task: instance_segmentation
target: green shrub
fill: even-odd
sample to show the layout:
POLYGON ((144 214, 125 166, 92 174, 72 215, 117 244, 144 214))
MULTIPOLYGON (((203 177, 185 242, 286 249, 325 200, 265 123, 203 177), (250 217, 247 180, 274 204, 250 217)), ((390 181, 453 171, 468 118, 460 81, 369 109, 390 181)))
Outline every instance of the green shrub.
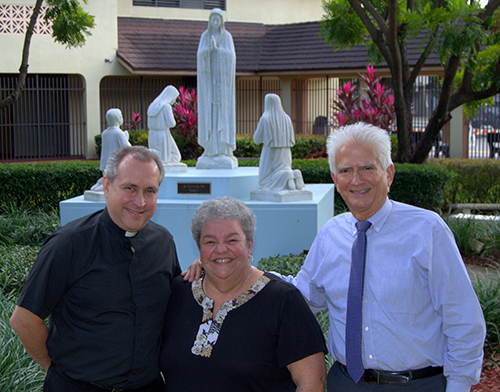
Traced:
POLYGON ((467 256, 480 253, 484 255, 496 253, 500 250, 500 221, 496 220, 481 220, 472 218, 458 218, 452 215, 444 216, 444 220, 453 232, 457 244, 462 255, 467 256), (474 243, 479 243, 483 245, 483 249, 478 251, 474 243))
POLYGON ((49 235, 59 227, 60 223, 59 217, 57 211, 53 210, 48 211, 19 208, 10 207, 0 207, 0 245, 8 246, 9 245, 17 245, 38 246, 42 244, 49 235))
POLYGON ((320 135, 295 135, 295 145, 291 149, 293 159, 306 159, 325 158, 327 157, 326 150, 326 136, 320 135))
POLYGON ((283 275, 296 275, 299 271, 302 266, 305 259, 305 255, 295 255, 291 254, 287 256, 276 255, 268 258, 264 258, 259 261, 258 266, 259 269, 269 271, 274 271, 278 272, 283 275))
POLYGON ((497 271, 497 275, 486 279, 478 275, 475 283, 473 284, 480 303, 486 323, 487 331, 485 342, 485 352, 492 354, 500 352, 500 272, 497 271))
POLYGON ((0 391, 5 392, 41 392, 43 388, 43 384, 45 376, 43 369, 25 351, 21 342, 10 326, 9 319, 14 310, 15 304, 17 297, 12 294, 4 295, 0 292, 0 387, 0 391))
POLYGON ((333 183, 327 159, 321 158, 323 159, 297 159, 292 161, 292 169, 297 169, 301 171, 305 183, 318 184, 325 184, 323 183, 331 184, 333 183))
POLYGON ((102 134, 100 133, 94 136, 95 148, 97 157, 99 157, 101 156, 102 144, 102 134))
POLYGON ((427 164, 437 166, 442 166, 456 174, 452 182, 451 186, 447 191, 447 198, 450 203, 500 203, 500 160, 488 159, 429 159, 427 164))
MULTIPOLYGON (((140 145, 148 147, 148 130, 140 129, 135 130, 128 130, 129 136, 129 141, 131 145, 140 145)), ((101 153, 102 145, 102 134, 100 133, 96 135, 95 134, 94 138, 96 153, 97 157, 100 157, 101 153)))
POLYGON ((261 153, 263 144, 256 144, 253 140, 253 135, 236 135, 236 144, 237 146, 234 152, 234 156, 242 158, 259 158, 261 153))
POLYGON ((13 293, 18 296, 28 276, 32 266, 37 256, 40 247, 34 246, 23 246, 15 245, 13 246, 0 246, 0 293, 13 293))
POLYGON ((0 206, 26 207, 46 209, 57 208, 60 201, 83 194, 84 191, 90 189, 102 175, 98 161, 65 161, 63 162, 45 162, 4 164, 0 165, 0 181, 2 188, 0 195, 0 206))
POLYGON ((241 167, 258 167, 259 165, 260 159, 256 158, 239 158, 238 161, 238 166, 241 167))
MULTIPOLYGON (((292 155, 293 159, 305 159, 326 157, 326 136, 318 135, 295 135, 295 146, 291 148, 292 155)), ((255 144, 253 140, 253 135, 236 135, 236 149, 233 155, 239 158, 259 158, 262 150, 262 144, 255 144)), ((200 156, 202 152, 202 148, 191 140, 184 140, 182 134, 172 129, 172 135, 180 151, 183 158, 192 159, 200 156)), ((137 130, 135 131, 129 131, 130 136, 129 140, 132 145, 139 145, 148 146, 148 130, 137 130)), ((101 139, 101 134, 97 134, 94 138, 97 156, 100 156, 102 140, 101 139)))
POLYGON ((396 172, 393 183, 390 189, 390 198, 394 200, 421 207, 434 210, 441 210, 448 204, 446 196, 451 185, 454 175, 444 168, 435 166, 416 164, 401 164, 395 163, 396 172))
POLYGON ((146 147, 148 147, 148 131, 143 129, 138 129, 140 130, 130 130, 129 133, 129 142, 133 145, 138 145, 146 147))

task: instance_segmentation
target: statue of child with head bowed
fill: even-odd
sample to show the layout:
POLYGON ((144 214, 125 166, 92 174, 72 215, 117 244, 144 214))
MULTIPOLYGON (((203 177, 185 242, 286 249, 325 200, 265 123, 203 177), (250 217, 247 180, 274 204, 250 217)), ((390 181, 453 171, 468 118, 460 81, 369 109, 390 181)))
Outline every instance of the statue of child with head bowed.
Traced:
MULTIPOLYGON (((99 169, 104 173, 108 159, 112 154, 115 151, 124 146, 130 146, 128 131, 123 131, 120 127, 123 123, 123 118, 121 110, 113 107, 106 112, 106 119, 108 126, 102 133, 101 138, 101 152, 99 169)), ((98 192, 103 192, 102 180, 102 176, 96 184, 91 187, 91 191, 98 192)))

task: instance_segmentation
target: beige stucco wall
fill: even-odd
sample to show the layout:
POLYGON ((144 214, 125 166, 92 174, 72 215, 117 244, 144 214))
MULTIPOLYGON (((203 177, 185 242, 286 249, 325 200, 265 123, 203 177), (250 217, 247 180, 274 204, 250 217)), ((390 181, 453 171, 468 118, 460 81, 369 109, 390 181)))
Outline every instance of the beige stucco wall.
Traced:
MULTIPOLYGON (((246 22, 270 24, 284 24, 311 21, 317 21, 322 18, 323 12, 321 5, 323 0, 226 0, 225 20, 232 22, 246 22)), ((118 16, 127 17, 161 18, 170 19, 208 20, 209 10, 184 9, 157 7, 137 7, 132 5, 133 0, 118 0, 118 16)))
MULTIPOLYGON (((94 136, 100 132, 99 111, 99 84, 101 79, 108 75, 125 74, 126 70, 116 62, 117 39, 117 12, 116 1, 110 0, 102 1, 90 0, 82 6, 91 14, 95 16, 95 26, 83 47, 68 49, 64 46, 54 42, 53 38, 49 35, 33 35, 30 48, 29 63, 29 73, 52 74, 81 74, 85 80, 86 96, 87 128, 87 158, 95 157, 94 136), (114 59, 111 63, 105 62, 105 58, 114 59)), ((24 34, 0 34, 0 47, 3 51, 0 55, 0 69, 2 73, 18 73, 21 62, 24 34)), ((34 5, 35 1, 27 0, 12 0, 8 1, 0 1, 0 4, 34 5)))

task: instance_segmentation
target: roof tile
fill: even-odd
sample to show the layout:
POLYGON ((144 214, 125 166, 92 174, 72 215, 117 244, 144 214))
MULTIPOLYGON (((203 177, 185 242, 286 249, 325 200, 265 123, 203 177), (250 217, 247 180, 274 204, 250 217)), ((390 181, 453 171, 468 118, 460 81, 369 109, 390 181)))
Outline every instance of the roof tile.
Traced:
MULTIPOLYGON (((225 22, 225 28, 232 34, 235 46, 237 61, 236 65, 237 73, 280 73, 285 72, 346 71, 363 68, 369 63, 366 47, 362 46, 355 47, 350 50, 340 49, 336 51, 328 45, 320 34, 320 22, 315 22, 281 25, 266 25, 255 23, 245 23, 225 22)), ((179 73, 196 73, 196 55, 200 37, 207 28, 207 22, 134 18, 118 18, 118 58, 136 73, 146 72, 179 73)), ((419 40, 408 45, 412 50, 409 54, 410 61, 415 62, 419 54, 419 40)), ((438 56, 432 53, 425 65, 439 66, 438 56)))

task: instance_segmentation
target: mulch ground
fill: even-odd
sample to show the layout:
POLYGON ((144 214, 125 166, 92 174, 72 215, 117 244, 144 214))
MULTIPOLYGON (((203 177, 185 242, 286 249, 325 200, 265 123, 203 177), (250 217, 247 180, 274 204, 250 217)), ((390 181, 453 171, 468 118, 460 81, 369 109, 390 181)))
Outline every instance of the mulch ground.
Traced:
MULTIPOLYGON (((485 358, 482 371, 480 383, 471 388, 471 392, 500 392, 500 353, 497 353, 494 358, 488 357, 485 358)), ((463 256, 465 264, 470 264, 483 267, 500 269, 500 253, 480 256, 463 256)))
POLYGON ((480 383, 476 385, 471 387, 471 392, 500 392, 500 368, 496 367, 483 367, 480 383))

